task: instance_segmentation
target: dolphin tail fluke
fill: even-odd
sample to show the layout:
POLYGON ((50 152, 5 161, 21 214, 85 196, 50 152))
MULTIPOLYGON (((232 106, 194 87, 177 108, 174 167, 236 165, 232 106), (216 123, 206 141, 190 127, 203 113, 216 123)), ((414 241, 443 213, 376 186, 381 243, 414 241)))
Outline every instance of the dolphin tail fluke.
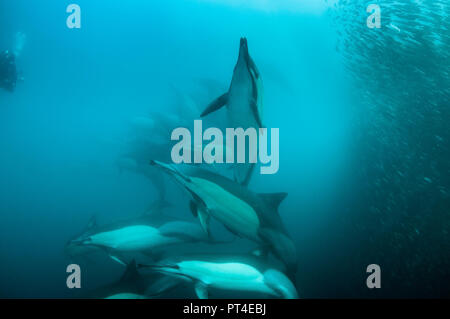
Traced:
POLYGON ((219 109, 228 103, 228 93, 226 93, 222 95, 209 104, 207 108, 201 113, 201 117, 203 117, 219 109))

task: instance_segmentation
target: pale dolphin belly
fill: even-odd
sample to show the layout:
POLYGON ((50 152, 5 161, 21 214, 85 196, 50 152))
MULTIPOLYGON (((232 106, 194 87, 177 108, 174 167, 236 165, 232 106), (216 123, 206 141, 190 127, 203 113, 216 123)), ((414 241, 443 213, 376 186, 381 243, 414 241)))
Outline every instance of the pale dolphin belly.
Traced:
MULTIPOLYGON (((234 77, 229 92, 229 97, 227 106, 228 110, 227 114, 229 126, 234 129, 241 128, 245 130, 249 128, 254 128, 257 135, 259 126, 256 119, 253 107, 250 105, 254 100, 252 79, 247 70, 240 70, 234 77)), ((257 160, 257 158, 250 159, 248 152, 250 148, 246 138, 245 157, 245 163, 234 163, 234 170, 235 180, 241 183, 247 181, 253 165, 257 160)))
POLYGON ((254 209, 244 201, 224 189, 218 185, 207 180, 201 178, 191 177, 193 190, 205 203, 209 213, 231 230, 236 233, 256 241, 259 241, 258 231, 260 224, 259 219, 254 209))
POLYGON ((247 264, 230 262, 226 263, 217 263, 201 261, 184 261, 179 264, 180 269, 187 274, 192 277, 199 279, 209 287, 219 289, 228 290, 251 291, 275 295, 275 291, 272 289, 264 283, 264 275, 255 268, 247 264))
POLYGON ((137 225, 120 229, 96 234, 91 236, 91 240, 89 243, 103 246, 122 251, 136 251, 147 250, 162 245, 170 243, 171 239, 160 235, 158 229, 144 225, 137 225))
POLYGON ((254 112, 251 106, 251 103, 254 98, 253 95, 253 81, 250 74, 245 70, 235 74, 229 92, 229 97, 227 106, 228 112, 229 124, 234 128, 241 127, 245 129, 251 127, 257 129, 258 127, 254 112))

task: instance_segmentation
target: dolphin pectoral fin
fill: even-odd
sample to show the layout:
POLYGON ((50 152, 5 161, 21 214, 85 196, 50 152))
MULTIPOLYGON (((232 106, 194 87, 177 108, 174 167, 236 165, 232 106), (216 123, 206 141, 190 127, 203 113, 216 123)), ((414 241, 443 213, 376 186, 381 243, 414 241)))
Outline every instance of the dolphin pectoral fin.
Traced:
POLYGON ((228 103, 228 92, 219 97, 209 104, 207 108, 201 113, 201 117, 203 117, 219 109, 228 103))
POLYGON ((190 209, 193 215, 199 219, 202 228, 210 239, 211 235, 209 230, 209 226, 210 216, 207 212, 207 208, 203 206, 199 206, 198 204, 193 201, 190 201, 190 209))
POLYGON ((280 298, 287 299, 297 299, 299 298, 297 290, 293 283, 292 279, 288 278, 284 274, 277 270, 273 269, 269 269, 264 272, 264 282, 267 286, 273 290, 275 295, 276 295, 280 298))
POLYGON ((189 203, 189 206, 190 210, 194 217, 198 217, 197 208, 197 206, 194 201, 191 200, 189 203))
POLYGON ((254 100, 253 99, 250 103, 250 106, 255 117, 255 119, 259 128, 263 127, 261 118, 259 112, 258 105, 257 107, 257 102, 254 100))
POLYGON ((114 252, 111 250, 107 250, 108 254, 109 257, 116 262, 124 266, 128 266, 128 264, 125 260, 125 258, 124 258, 115 252, 114 252))
POLYGON ((198 281, 195 285, 195 289, 196 295, 197 295, 199 299, 208 299, 208 294, 207 285, 202 282, 198 281))
POLYGON ((200 223, 203 229, 209 238, 210 237, 211 237, 209 226, 210 216, 206 211, 205 209, 198 208, 197 210, 200 223))
POLYGON ((109 255, 110 258, 115 261, 124 266, 126 266, 126 265, 122 260, 115 256, 111 255, 109 255))
POLYGON ((260 75, 260 73, 257 67, 256 66, 255 62, 253 60, 249 55, 248 58, 248 66, 250 70, 254 73, 256 79, 259 79, 260 75))

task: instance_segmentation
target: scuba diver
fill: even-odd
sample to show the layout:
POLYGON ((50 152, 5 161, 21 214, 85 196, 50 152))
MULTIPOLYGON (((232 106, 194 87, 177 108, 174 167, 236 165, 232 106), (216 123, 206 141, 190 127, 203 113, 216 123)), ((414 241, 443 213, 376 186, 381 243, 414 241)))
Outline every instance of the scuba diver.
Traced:
POLYGON ((15 54, 7 50, 0 53, 0 87, 8 91, 13 92, 15 88, 17 80, 17 71, 15 61, 15 54))
POLYGON ((21 53, 23 49, 26 39, 25 33, 18 32, 15 36, 15 40, 14 51, 7 50, 0 52, 0 87, 8 91, 13 92, 16 86, 17 81, 22 77, 19 77, 16 65, 16 59, 21 53))

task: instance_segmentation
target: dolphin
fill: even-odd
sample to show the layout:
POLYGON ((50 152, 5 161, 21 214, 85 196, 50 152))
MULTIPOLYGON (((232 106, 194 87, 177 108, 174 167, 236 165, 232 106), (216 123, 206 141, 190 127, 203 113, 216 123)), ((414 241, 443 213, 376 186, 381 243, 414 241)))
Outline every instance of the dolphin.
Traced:
POLYGON ((142 224, 131 225, 108 231, 104 231, 92 234, 80 240, 77 244, 84 245, 90 245, 121 252, 131 252, 148 251, 163 246, 191 241, 200 241, 205 237, 200 227, 195 227, 198 225, 190 222, 175 221, 165 224, 158 228, 150 225, 142 224))
POLYGON ((262 194, 256 193, 230 179, 207 170, 195 166, 166 164, 156 161, 151 161, 152 165, 159 167, 175 179, 191 196, 190 208, 193 214, 198 217, 204 230, 209 234, 209 220, 211 216, 218 220, 230 231, 240 237, 244 237, 260 244, 264 250, 269 250, 285 264, 289 275, 293 276, 296 272, 297 262, 295 245, 289 236, 278 213, 278 207, 288 193, 270 193, 262 194))
POLYGON ((213 289, 224 291, 235 291, 256 293, 270 296, 270 297, 290 299, 298 299, 298 294, 296 288, 289 278, 278 269, 270 264, 249 256, 221 255, 209 255, 203 256, 184 256, 173 259, 168 259, 152 265, 138 265, 139 268, 145 268, 174 277, 182 281, 188 281, 194 285, 196 295, 201 299, 207 299, 209 296, 209 291, 213 289))
POLYGON ((170 206, 170 203, 165 201, 157 200, 151 204, 149 208, 144 214, 131 218, 129 218, 113 222, 109 224, 100 226, 97 222, 95 216, 91 218, 83 231, 70 239, 66 244, 64 248, 65 253, 72 259, 83 256, 84 257, 93 253, 103 252, 105 250, 100 246, 82 244, 84 240, 95 234, 104 233, 137 225, 148 225, 154 227, 159 227, 169 222, 177 221, 179 219, 163 214, 164 209, 170 206))
POLYGON ((107 252, 112 259, 124 265, 124 260, 123 255, 130 253, 142 253, 157 258, 159 254, 169 246, 200 242, 209 242, 210 240, 200 226, 196 223, 181 221, 173 221, 165 223, 158 227, 143 223, 119 227, 108 230, 98 231, 89 235, 81 237, 72 243, 76 245, 91 247, 97 247, 107 252))
POLYGON ((135 260, 133 260, 127 265, 126 269, 120 279, 117 282, 93 289, 81 295, 84 298, 107 299, 143 299, 147 298, 145 294, 147 287, 151 282, 151 278, 148 276, 143 276, 138 272, 135 260))
MULTIPOLYGON (((228 123, 232 128, 236 128, 240 127, 244 129, 251 128, 259 128, 263 127, 262 120, 262 96, 263 92, 261 75, 249 53, 247 39, 241 37, 238 60, 235 66, 229 90, 209 104, 205 110, 201 113, 201 118, 227 105, 228 123)), ((250 180, 254 165, 250 163, 234 164, 235 180, 242 184, 247 185, 250 180)))

